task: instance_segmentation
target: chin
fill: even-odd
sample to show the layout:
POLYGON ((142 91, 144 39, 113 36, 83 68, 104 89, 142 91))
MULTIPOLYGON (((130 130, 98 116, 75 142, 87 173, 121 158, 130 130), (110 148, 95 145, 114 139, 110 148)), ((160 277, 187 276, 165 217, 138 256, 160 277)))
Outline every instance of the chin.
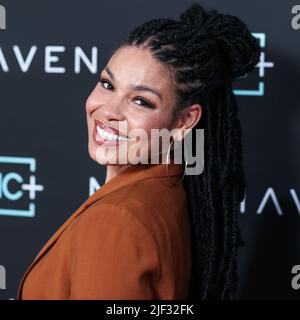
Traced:
POLYGON ((90 142, 88 145, 88 151, 89 155, 92 160, 96 161, 96 150, 92 145, 90 142))

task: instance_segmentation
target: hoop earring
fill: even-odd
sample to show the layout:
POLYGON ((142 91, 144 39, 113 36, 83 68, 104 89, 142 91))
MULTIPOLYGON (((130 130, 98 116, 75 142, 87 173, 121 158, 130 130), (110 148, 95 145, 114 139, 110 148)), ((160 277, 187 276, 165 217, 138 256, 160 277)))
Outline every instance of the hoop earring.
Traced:
MULTIPOLYGON (((188 163, 185 156, 185 150, 184 153, 184 160, 185 162, 184 173, 180 179, 180 180, 175 183, 172 184, 174 185, 179 184, 181 183, 183 179, 186 174, 187 163, 188 163)), ((169 159, 169 155, 171 146, 174 141, 174 139, 173 139, 168 148, 167 156, 166 161, 167 159, 167 166, 166 164, 167 171, 167 175, 169 179, 170 182, 169 169, 168 170, 169 159)))

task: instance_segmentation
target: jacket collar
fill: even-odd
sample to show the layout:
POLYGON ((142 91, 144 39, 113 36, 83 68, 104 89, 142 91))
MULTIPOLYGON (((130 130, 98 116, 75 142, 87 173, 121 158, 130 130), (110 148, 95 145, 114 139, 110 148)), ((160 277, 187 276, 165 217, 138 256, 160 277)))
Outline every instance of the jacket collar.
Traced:
POLYGON ((37 255, 32 263, 28 268, 21 280, 18 290, 17 299, 21 299, 21 292, 24 281, 29 272, 40 259, 44 256, 71 222, 87 208, 100 199, 109 193, 114 191, 122 187, 144 179, 155 178, 163 178, 168 181, 169 177, 173 182, 173 177, 178 178, 182 173, 183 168, 181 164, 170 163, 167 168, 166 164, 161 163, 159 164, 141 164, 131 165, 112 178, 102 186, 86 200, 84 202, 63 224, 53 235, 47 242, 37 255))
POLYGON ((101 198, 108 193, 127 185, 131 184, 137 181, 152 178, 166 178, 167 182, 169 177, 174 177, 179 176, 182 172, 182 164, 177 164, 172 163, 167 166, 166 164, 142 164, 132 165, 128 167, 123 171, 119 174, 111 179, 100 188, 91 196, 87 200, 82 206, 89 206, 94 202, 101 198))

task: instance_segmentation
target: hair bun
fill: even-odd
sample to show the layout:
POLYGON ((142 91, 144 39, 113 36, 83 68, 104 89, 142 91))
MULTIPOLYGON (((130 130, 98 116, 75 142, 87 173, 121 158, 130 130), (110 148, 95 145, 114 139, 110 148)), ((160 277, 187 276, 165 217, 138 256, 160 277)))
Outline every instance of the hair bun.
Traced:
POLYGON ((219 50, 221 57, 224 61, 224 65, 229 72, 230 80, 246 77, 248 73, 252 71, 259 60, 260 50, 258 41, 250 32, 246 24, 237 17, 227 14, 223 14, 214 9, 206 10, 199 4, 194 4, 181 14, 180 17, 181 22, 188 28, 194 29, 198 40, 215 41, 219 50))
POLYGON ((180 15, 180 19, 183 23, 189 27, 194 28, 201 27, 207 21, 208 17, 208 13, 201 5, 197 4, 194 4, 182 13, 180 15))

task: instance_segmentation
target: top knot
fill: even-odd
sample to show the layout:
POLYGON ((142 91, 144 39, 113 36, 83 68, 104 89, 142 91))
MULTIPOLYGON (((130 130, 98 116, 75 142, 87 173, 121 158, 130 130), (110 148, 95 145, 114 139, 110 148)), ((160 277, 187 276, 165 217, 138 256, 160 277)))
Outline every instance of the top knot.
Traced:
POLYGON ((252 71, 259 60, 260 50, 258 41, 250 32, 244 22, 239 19, 238 17, 227 14, 220 14, 216 9, 206 10, 199 4, 194 4, 180 15, 180 19, 185 27, 193 29, 195 33, 195 41, 214 41, 217 45, 219 53, 227 70, 229 70, 229 79, 232 80, 244 78, 252 71))
POLYGON ((192 6, 187 9, 187 10, 180 14, 180 19, 182 23, 191 28, 196 28, 200 27, 204 24, 205 24, 208 18, 208 14, 201 5, 197 4, 193 4, 192 6))

